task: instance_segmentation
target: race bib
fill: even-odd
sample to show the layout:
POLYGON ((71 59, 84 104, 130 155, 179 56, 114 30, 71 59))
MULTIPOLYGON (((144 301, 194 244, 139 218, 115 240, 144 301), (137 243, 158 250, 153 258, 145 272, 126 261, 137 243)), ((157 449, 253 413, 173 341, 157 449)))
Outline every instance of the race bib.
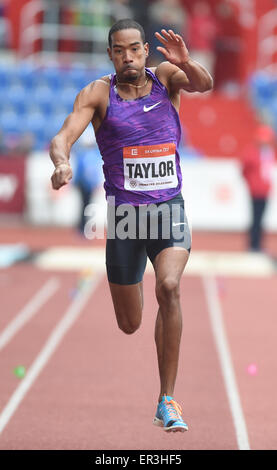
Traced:
POLYGON ((174 143, 167 143, 165 144, 127 147, 123 148, 124 174, 124 188, 127 190, 142 191, 168 189, 169 188, 174 188, 178 185, 178 181, 176 167, 176 148, 174 143))

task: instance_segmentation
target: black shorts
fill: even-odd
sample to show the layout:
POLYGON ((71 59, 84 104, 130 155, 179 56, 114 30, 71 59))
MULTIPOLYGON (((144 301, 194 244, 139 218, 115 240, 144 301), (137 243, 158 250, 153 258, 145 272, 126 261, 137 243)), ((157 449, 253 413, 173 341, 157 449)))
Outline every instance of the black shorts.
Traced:
POLYGON ((141 281, 144 273, 148 256, 152 264, 157 254, 164 249, 170 247, 180 247, 184 248, 190 252, 191 246, 191 237, 187 219, 184 207, 184 202, 181 192, 176 197, 170 200, 152 205, 132 206, 125 204, 120 206, 108 207, 108 218, 106 252, 106 264, 107 274, 109 282, 123 285, 134 284, 141 281))

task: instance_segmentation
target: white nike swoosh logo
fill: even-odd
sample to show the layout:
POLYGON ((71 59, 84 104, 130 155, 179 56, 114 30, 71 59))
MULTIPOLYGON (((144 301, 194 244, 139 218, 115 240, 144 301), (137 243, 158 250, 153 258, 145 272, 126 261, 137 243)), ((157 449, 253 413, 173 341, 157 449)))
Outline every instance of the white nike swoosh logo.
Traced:
POLYGON ((188 225, 185 223, 174 223, 171 225, 175 226, 184 225, 188 225))
POLYGON ((153 105, 148 107, 146 106, 144 106, 143 110, 145 111, 143 112, 147 112, 151 110, 157 106, 161 103, 161 101, 153 105))

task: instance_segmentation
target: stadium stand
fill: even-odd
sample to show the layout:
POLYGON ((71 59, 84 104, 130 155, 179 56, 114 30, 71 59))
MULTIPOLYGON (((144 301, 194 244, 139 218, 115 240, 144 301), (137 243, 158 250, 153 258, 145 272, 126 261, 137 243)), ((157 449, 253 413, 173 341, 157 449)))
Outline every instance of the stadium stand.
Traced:
MULTIPOLYGON (((23 63, 7 67, 2 65, 0 67, 0 96, 2 105, 0 109, 0 118, 1 128, 7 138, 21 138, 25 133, 30 133, 34 135, 34 150, 42 150, 47 148, 51 139, 60 128, 67 114, 71 112, 76 95, 82 88, 99 76, 99 71, 92 70, 88 68, 78 68, 74 66, 66 68, 52 67, 43 67, 37 68, 33 66, 23 63)), ((102 73, 110 73, 107 70, 102 73)))

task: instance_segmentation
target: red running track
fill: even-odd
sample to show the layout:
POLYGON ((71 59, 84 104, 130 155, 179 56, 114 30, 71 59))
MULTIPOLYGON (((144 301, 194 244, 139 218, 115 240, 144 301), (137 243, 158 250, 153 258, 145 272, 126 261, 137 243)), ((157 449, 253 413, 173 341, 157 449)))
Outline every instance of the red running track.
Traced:
POLYGON ((121 449, 173 450, 178 449, 238 449, 244 447, 240 435, 245 424, 250 449, 276 449, 277 426, 275 417, 277 409, 275 394, 276 371, 275 308, 273 301, 276 290, 276 278, 223 278, 220 285, 211 280, 213 286, 218 286, 214 300, 218 301, 235 376, 242 414, 235 425, 224 379, 224 368, 212 327, 210 305, 203 281, 199 276, 184 276, 181 283, 183 318, 183 332, 178 377, 174 398, 183 406, 183 415, 189 426, 189 432, 169 434, 152 425, 159 388, 157 363, 153 335, 157 305, 154 295, 154 276, 146 273, 144 280, 145 304, 142 327, 133 335, 126 336, 117 328, 106 278, 98 278, 91 291, 84 288, 73 296, 79 275, 72 272, 56 272, 42 271, 29 264, 22 264, 0 271, 1 315, 0 336, 15 317, 47 283, 54 283, 52 291, 48 289, 48 296, 25 325, 20 328, 0 350, 1 389, 0 398, 0 449, 121 449), (43 362, 42 354, 65 314, 73 322, 61 334, 50 354, 43 362), (23 380, 15 376, 12 370, 18 365, 24 365, 28 372, 23 380), (35 369, 34 364, 39 368, 23 394, 22 389, 35 369), (256 365, 257 373, 251 376, 246 370, 251 363, 256 365))

